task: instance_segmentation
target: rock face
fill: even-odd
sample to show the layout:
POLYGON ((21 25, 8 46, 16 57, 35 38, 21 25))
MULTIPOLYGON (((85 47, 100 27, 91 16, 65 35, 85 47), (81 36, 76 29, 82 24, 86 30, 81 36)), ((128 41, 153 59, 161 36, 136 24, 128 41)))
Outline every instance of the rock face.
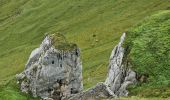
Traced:
POLYGON ((75 46, 69 46, 71 45, 64 42, 59 46, 65 46, 69 48, 66 50, 61 50, 55 47, 55 44, 57 44, 57 39, 53 39, 57 36, 51 35, 47 35, 40 46, 40 47, 33 50, 25 67, 25 69, 21 74, 17 74, 16 77, 21 87, 22 92, 31 93, 34 97, 38 96, 42 98, 52 98, 56 100, 61 100, 59 99, 65 98, 73 94, 79 93, 82 92, 83 88, 82 79, 82 64, 80 58, 80 51, 78 47, 74 45, 75 46))
POLYGON ((109 68, 108 76, 105 82, 105 83, 114 94, 118 96, 126 96, 128 95, 128 91, 126 89, 128 85, 133 84, 136 82, 136 73, 131 70, 131 66, 130 62, 127 61, 125 57, 125 50, 122 46, 123 43, 126 35, 124 32, 120 39, 120 41, 116 47, 114 48, 110 57, 110 61, 109 68))

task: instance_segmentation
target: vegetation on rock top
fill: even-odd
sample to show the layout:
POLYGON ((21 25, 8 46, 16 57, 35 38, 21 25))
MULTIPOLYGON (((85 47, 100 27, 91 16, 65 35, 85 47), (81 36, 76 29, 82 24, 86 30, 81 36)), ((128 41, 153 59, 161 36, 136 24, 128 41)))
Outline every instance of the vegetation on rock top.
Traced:
POLYGON ((77 48, 77 45, 73 43, 69 43, 66 39, 64 35, 60 33, 56 33, 48 35, 50 36, 52 44, 55 48, 60 50, 69 51, 73 50, 77 48))

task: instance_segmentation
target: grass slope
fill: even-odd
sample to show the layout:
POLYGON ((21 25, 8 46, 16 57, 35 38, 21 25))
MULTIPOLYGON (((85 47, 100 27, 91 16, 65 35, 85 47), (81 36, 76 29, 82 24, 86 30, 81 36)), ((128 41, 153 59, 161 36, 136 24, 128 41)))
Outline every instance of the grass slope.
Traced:
POLYGON ((153 16, 147 18, 138 25, 132 28, 128 31, 128 36, 126 42, 130 49, 131 49, 129 54, 128 55, 129 59, 131 62, 135 71, 140 74, 147 75, 149 76, 146 83, 144 84, 140 84, 140 83, 134 88, 134 92, 135 94, 139 94, 145 96, 155 96, 170 97, 170 46, 170 12, 169 10, 165 10, 153 15, 153 16))
MULTIPOLYGON (((30 53, 34 48, 38 47, 44 36, 44 33, 48 32, 51 33, 56 32, 60 32, 65 35, 68 40, 74 43, 78 44, 82 51, 83 67, 83 74, 85 90, 100 81, 102 81, 105 79, 107 72, 108 59, 110 55, 112 49, 117 42, 122 32, 126 31, 132 26, 140 22, 144 18, 160 10, 169 9, 170 4, 169 0, 0 0, 0 70, 0 82, 1 86, 7 83, 10 79, 14 78, 14 75, 22 71, 30 53)), ((18 96, 18 90, 15 87, 15 85, 8 85, 12 89, 9 91, 2 91, 7 88, 3 87, 0 91, 0 97, 4 97, 3 93, 4 94, 9 94, 6 98, 7 99, 11 98, 15 95, 10 95, 10 94, 17 94, 17 98, 26 98, 22 95, 18 96)))

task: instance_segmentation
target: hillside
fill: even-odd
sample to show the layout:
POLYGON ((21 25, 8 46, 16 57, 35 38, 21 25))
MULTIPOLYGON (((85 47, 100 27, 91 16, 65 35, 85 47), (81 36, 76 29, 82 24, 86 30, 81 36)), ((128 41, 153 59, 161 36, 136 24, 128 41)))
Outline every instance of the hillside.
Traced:
POLYGON ((107 72, 107 67, 110 54, 112 49, 117 42, 122 32, 128 31, 130 27, 134 26, 140 22, 146 17, 151 15, 161 10, 168 10, 170 3, 168 0, 100 0, 102 1, 96 0, 91 1, 89 0, 1 0, 0 3, 0 69, 0 81, 1 87, 7 87, 0 89, 0 97, 7 99, 13 98, 13 100, 20 98, 25 99, 30 98, 21 94, 15 84, 14 77, 16 73, 20 73, 24 68, 26 62, 31 51, 39 45, 43 38, 45 33, 61 32, 68 40, 76 44, 80 47, 82 52, 81 55, 83 62, 83 71, 84 85, 85 89, 89 88, 98 82, 104 80, 106 76, 107 72), (5 84, 9 82, 8 88, 5 84))
POLYGON ((147 79, 145 80, 140 80, 140 83, 135 87, 136 89, 131 93, 139 94, 145 96, 159 96, 166 97, 170 96, 170 78, 169 80, 170 72, 169 74, 170 68, 170 40, 170 11, 166 10, 165 10, 146 18, 146 19, 136 26, 132 28, 128 31, 128 36, 125 44, 130 48, 126 51, 130 51, 127 56, 133 66, 133 70, 135 70, 139 75, 137 76, 144 75, 147 79), (143 82, 146 84, 141 84, 143 82), (138 91, 139 93, 136 92, 138 91))

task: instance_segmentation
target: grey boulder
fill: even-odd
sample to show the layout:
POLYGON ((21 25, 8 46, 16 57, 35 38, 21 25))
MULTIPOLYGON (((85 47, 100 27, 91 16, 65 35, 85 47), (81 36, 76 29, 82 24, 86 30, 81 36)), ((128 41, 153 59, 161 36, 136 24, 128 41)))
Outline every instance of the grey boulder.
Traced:
MULTIPOLYGON (((26 65, 25 66, 25 70, 21 73, 16 75, 17 80, 21 87, 21 91, 26 93, 30 93, 35 97, 39 96, 40 97, 46 99, 54 99, 59 100, 66 97, 71 95, 74 94, 82 92, 83 88, 82 77, 82 63, 80 57, 80 49, 76 46, 73 48, 66 50, 61 50, 55 47, 55 44, 57 44, 56 40, 54 45, 53 41, 56 36, 52 35, 47 35, 40 46, 40 47, 33 50, 26 65)), ((65 44, 67 43, 63 43, 61 46, 65 45, 69 48, 71 47, 65 44)))

